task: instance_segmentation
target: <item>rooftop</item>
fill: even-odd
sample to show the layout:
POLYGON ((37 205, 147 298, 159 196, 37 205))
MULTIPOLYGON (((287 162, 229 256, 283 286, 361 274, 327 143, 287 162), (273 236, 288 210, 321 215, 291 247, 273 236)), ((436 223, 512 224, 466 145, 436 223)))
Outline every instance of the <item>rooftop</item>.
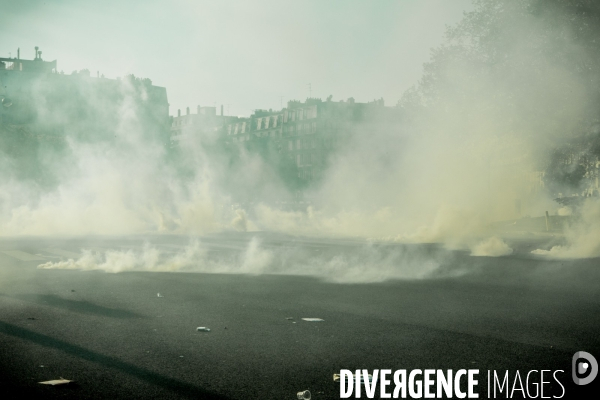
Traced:
POLYGON ((36 45, 35 50, 35 58, 31 60, 20 59, 20 49, 17 50, 17 57, 15 58, 11 57, 7 58, 0 57, 0 70, 24 71, 27 72, 42 72, 49 73, 56 72, 57 61, 43 61, 42 56, 42 52, 36 45))

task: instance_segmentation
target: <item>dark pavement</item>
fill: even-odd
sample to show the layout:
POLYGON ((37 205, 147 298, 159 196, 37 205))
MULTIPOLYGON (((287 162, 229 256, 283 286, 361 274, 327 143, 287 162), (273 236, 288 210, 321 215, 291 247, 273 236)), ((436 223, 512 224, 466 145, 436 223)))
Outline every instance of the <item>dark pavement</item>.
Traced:
MULTIPOLYGON (((56 244, 44 239, 1 240, 0 244, 0 275, 0 398, 141 399, 197 398, 202 399, 295 399, 298 391, 310 389, 314 400, 339 398, 339 387, 331 377, 341 369, 480 369, 480 398, 486 398, 487 370, 527 372, 534 369, 565 370, 558 375, 567 392, 565 398, 579 398, 584 388, 574 386, 571 379, 571 356, 580 349, 600 357, 600 260, 549 261, 529 256, 527 245, 511 257, 489 258, 471 257, 465 252, 448 252, 440 272, 427 279, 392 280, 376 283, 335 283, 309 276, 142 272, 107 273, 102 271, 46 270, 35 268, 46 260, 42 250, 56 244), (61 377, 76 381, 72 384, 52 387, 36 383, 61 377), (302 317, 319 317, 325 322, 303 322, 302 317), (210 327, 211 333, 196 332, 198 326, 210 327)), ((61 249, 75 253, 95 240, 60 242, 61 249)), ((352 245, 323 243, 324 251, 338 252, 351 251, 352 245)), ((560 385, 546 385, 545 395, 561 395, 560 385)), ((598 390, 600 378, 585 389, 598 390)), ((134 239, 127 243, 111 242, 113 246, 138 242, 134 239)))

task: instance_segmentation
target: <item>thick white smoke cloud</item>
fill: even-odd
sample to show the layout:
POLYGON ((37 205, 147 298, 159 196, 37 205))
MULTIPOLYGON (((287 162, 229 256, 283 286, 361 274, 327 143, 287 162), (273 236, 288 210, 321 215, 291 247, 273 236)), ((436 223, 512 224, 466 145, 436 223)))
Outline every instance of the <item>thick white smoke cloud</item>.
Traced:
POLYGON ((422 279, 438 274, 443 260, 448 261, 438 250, 425 251, 418 248, 404 247, 396 245, 383 247, 372 244, 358 242, 350 247, 346 244, 344 251, 333 251, 323 246, 302 245, 289 243, 282 246, 265 245, 261 239, 254 237, 238 251, 222 253, 211 251, 210 246, 197 241, 175 251, 157 247, 147 243, 138 249, 116 250, 83 250, 80 258, 39 264, 38 269, 63 269, 117 273, 129 271, 160 272, 188 272, 239 274, 273 274, 315 276, 331 282, 350 283, 379 282, 391 279, 422 279))
POLYGON ((49 262, 39 265, 39 269, 56 269, 99 270, 112 273, 117 273, 127 271, 175 272, 192 266, 200 262, 204 258, 205 250, 196 242, 187 247, 182 252, 167 256, 161 251, 147 243, 143 246, 142 250, 138 251, 131 249, 125 251, 119 250, 109 250, 102 252, 84 249, 80 258, 76 259, 69 259, 65 261, 49 262))
MULTIPOLYGON (((402 103, 405 118, 402 124, 374 128, 366 123, 334 157, 322 184, 311 193, 312 206, 305 212, 277 210, 264 205, 259 207, 255 216, 258 227, 292 233, 366 236, 408 242, 443 242, 450 248, 471 249, 473 255, 502 256, 512 251, 498 236, 503 234, 495 222, 516 220, 522 217, 541 216, 548 210, 552 214, 564 215, 564 210, 544 191, 541 178, 553 147, 563 145, 587 130, 598 112, 592 108, 597 94, 586 73, 580 73, 577 64, 596 56, 578 42, 577 29, 571 31, 566 26, 556 27, 556 20, 565 21, 563 11, 551 8, 543 10, 549 14, 529 12, 531 4, 504 2, 495 7, 489 2, 479 2, 488 11, 465 19, 464 23, 451 31, 447 45, 436 50, 422 82, 402 103), (498 32, 486 32, 488 26, 499 28, 498 32)), ((569 258, 579 254, 593 255, 600 241, 600 235, 588 226, 588 219, 598 220, 585 209, 582 217, 566 234, 569 258)))
MULTIPOLYGON (((213 134, 189 139, 181 150, 179 163, 165 163, 165 143, 153 137, 139 124, 138 94, 123 80, 123 99, 118 108, 118 124, 109 133, 115 136, 114 142, 91 142, 67 131, 68 154, 61 158, 44 159, 46 168, 52 171, 58 183, 48 188, 16 177, 9 162, 0 164, 5 177, 0 180, 0 235, 55 235, 161 233, 196 234, 227 230, 248 231, 264 230, 311 236, 351 236, 398 242, 443 243, 450 249, 470 249, 473 256, 504 256, 512 252, 491 223, 544 214, 551 201, 535 187, 535 177, 548 156, 548 149, 566 139, 589 115, 590 91, 583 78, 548 56, 567 47, 574 57, 585 57, 586 53, 566 32, 559 43, 542 40, 549 25, 516 7, 507 9, 509 25, 503 26, 495 50, 502 54, 500 68, 454 51, 462 43, 450 34, 448 46, 437 49, 418 89, 407 95, 399 110, 403 115, 402 123, 357 126, 358 133, 345 138, 345 145, 333 154, 321 182, 306 191, 311 204, 292 211, 272 205, 270 200, 294 196, 269 163, 250 151, 239 150, 235 166, 230 166, 228 157, 216 151, 219 141, 213 134), (235 204, 242 193, 248 201, 241 205, 235 204), (425 101, 413 101, 409 95, 427 97, 425 101), (430 77, 439 78, 438 86, 428 83, 430 77)), ((597 213, 587 207, 579 225, 573 225, 567 233, 567 245, 549 250, 547 256, 598 256, 599 233, 590 221, 598 221, 597 213)), ((259 251, 248 248, 250 261, 239 263, 238 270, 258 271, 273 260, 259 251)), ((107 265, 108 259, 90 255, 72 265, 107 265)), ((168 268, 162 261, 151 267, 143 254, 143 262, 126 261, 131 268, 168 268)), ((355 262, 346 258, 326 260, 328 271, 355 262)), ((84 96, 92 109, 106 107, 92 96, 84 96)), ((39 115, 49 115, 42 100, 37 103, 39 115)), ((387 264, 388 260, 371 256, 368 262, 387 264)), ((228 268, 212 264, 216 270, 228 268)))
MULTIPOLYGON (((41 127, 33 125, 32 130, 53 126, 47 119, 63 121, 63 130, 59 132, 63 142, 63 153, 52 153, 44 148, 48 143, 41 139, 39 148, 32 146, 23 150, 37 156, 37 162, 56 182, 55 186, 45 187, 40 184, 40 179, 16 177, 22 166, 7 162, 2 165, 3 176, 0 180, 0 236, 27 235, 77 235, 100 234, 116 235, 151 232, 205 233, 225 228, 228 224, 221 221, 217 202, 220 198, 213 185, 209 166, 196 163, 197 171, 191 178, 183 179, 177 170, 165 161, 167 148, 163 140, 154 134, 160 127, 150 127, 144 121, 142 106, 147 99, 144 93, 135 92, 128 80, 114 82, 122 99, 116 104, 106 104, 106 98, 98 95, 85 84, 75 86, 84 103, 81 107, 87 110, 98 110, 105 119, 84 121, 74 120, 69 116, 73 109, 66 107, 53 114, 44 99, 32 99, 37 115, 46 124, 41 127), (116 115, 107 115, 112 110, 116 115)), ((40 79, 35 88, 34 93, 52 90, 52 83, 40 79)))
POLYGON ((600 257, 600 201, 594 200, 588 200, 583 206, 579 220, 572 225, 567 227, 565 234, 566 243, 563 245, 555 245, 548 250, 542 249, 537 249, 532 252, 533 254, 550 258, 560 259, 579 258, 589 258, 600 257))
POLYGON ((493 257, 504 256, 512 254, 513 250, 501 239, 497 237, 492 237, 477 244, 471 248, 471 255, 476 256, 484 256, 493 257))

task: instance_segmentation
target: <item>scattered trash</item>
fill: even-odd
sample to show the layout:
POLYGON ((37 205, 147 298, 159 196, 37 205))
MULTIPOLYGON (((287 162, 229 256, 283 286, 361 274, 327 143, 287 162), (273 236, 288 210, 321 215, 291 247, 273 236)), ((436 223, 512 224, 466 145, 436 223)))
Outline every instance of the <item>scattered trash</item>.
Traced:
POLYGON ((44 365, 40 365, 40 368, 44 368, 44 365))
MULTIPOLYGON (((335 374, 334 372, 333 377, 333 381, 336 382, 340 382, 340 374, 335 374)), ((361 373, 360 379, 361 383, 365 384, 364 383, 364 377, 361 373)), ((368 379, 371 383, 373 378, 371 374, 368 374, 368 379)))
POLYGON ((184 358, 184 356, 182 355, 178 356, 181 358, 184 358))
POLYGON ((291 323, 296 324, 296 322, 294 321, 291 323))
POLYGON ((298 392, 297 394, 297 398, 300 400, 310 400, 311 398, 311 394, 309 390, 304 390, 306 391, 298 392))
POLYGON ((286 317, 286 320, 292 320, 295 318, 291 317, 286 317))
POLYGON ((320 322, 324 321, 323 319, 319 318, 302 318, 302 320, 310 322, 320 322))
POLYGON ((68 380, 61 377, 60 379, 47 381, 39 382, 38 382, 39 384, 52 385, 60 385, 67 384, 74 381, 70 380, 68 380))
POLYGON ((163 296, 159 293, 157 293, 157 297, 165 297, 163 296))
POLYGON ((197 327, 197 331, 208 332, 210 332, 210 329, 206 327, 197 327))

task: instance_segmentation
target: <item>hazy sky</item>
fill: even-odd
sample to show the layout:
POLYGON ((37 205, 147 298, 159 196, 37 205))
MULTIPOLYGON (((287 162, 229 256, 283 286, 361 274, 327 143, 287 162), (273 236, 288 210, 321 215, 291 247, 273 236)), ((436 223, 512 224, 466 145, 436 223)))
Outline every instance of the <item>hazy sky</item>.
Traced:
POLYGON ((34 46, 40 46, 45 60, 58 60, 58 69, 67 73, 86 68, 95 76, 97 71, 110 78, 132 73, 140 77, 148 77, 157 85, 167 87, 172 114, 186 107, 225 105, 225 112, 232 115, 249 115, 255 108, 277 109, 291 99, 304 99, 309 96, 309 82, 314 96, 324 98, 331 94, 335 100, 352 97, 361 102, 383 97, 387 105, 394 105, 404 90, 417 82, 432 47, 441 43, 446 25, 456 23, 471 6, 471 0, 328 0, 289 1, 285 0, 214 0, 210 1, 174 0, 117 1, 47 0, 0 0, 0 56, 16 56, 17 47, 21 48, 21 58, 33 59, 34 46))

